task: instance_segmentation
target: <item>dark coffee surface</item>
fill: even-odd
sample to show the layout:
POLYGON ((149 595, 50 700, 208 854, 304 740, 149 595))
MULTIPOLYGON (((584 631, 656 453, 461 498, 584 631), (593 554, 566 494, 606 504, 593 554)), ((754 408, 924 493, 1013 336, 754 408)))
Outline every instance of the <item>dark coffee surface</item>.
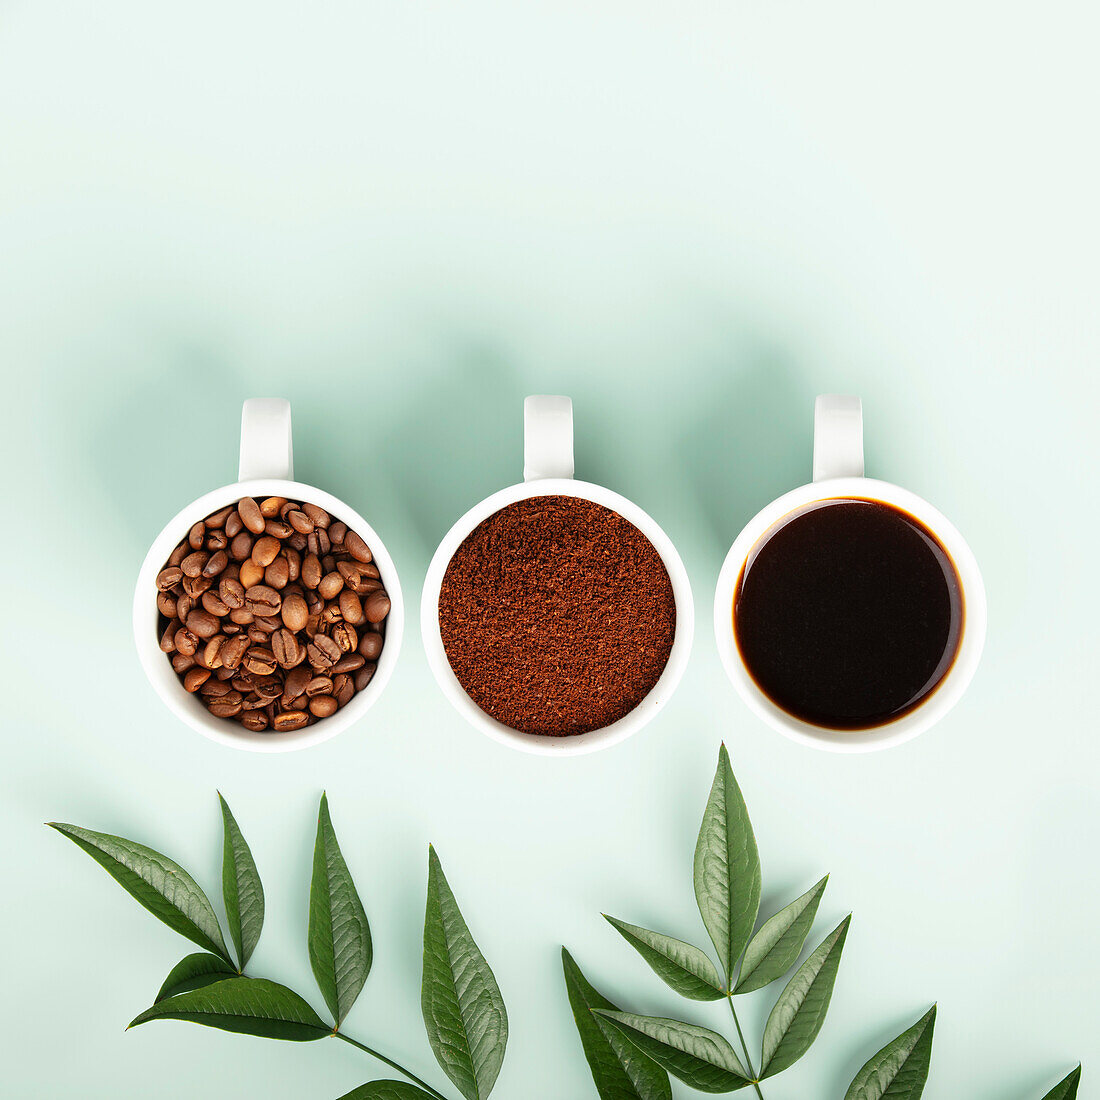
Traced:
POLYGON ((932 693, 952 666, 961 635, 964 611, 960 583, 950 556, 931 532, 908 514, 876 501, 842 499, 814 503, 781 522, 755 548, 739 577, 733 613, 736 642, 749 673, 763 692, 781 709, 812 724, 839 729, 862 729, 884 724, 913 709, 932 693))

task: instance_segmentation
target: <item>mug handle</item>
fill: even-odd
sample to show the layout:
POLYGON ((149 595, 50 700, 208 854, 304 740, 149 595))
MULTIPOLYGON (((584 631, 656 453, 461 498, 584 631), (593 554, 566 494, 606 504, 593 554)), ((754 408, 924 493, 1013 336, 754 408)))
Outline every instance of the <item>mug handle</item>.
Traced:
POLYGON ((562 396, 532 395, 524 399, 524 481, 552 478, 572 479, 574 474, 572 403, 570 397, 562 396))
POLYGON ((823 394, 816 397, 815 408, 813 466, 813 482, 836 478, 864 476, 863 433, 861 399, 855 395, 823 394))
POLYGON ((242 482, 257 479, 293 480, 293 464, 291 422, 291 407, 288 400, 276 398, 247 399, 243 404, 242 415, 238 480, 242 482))

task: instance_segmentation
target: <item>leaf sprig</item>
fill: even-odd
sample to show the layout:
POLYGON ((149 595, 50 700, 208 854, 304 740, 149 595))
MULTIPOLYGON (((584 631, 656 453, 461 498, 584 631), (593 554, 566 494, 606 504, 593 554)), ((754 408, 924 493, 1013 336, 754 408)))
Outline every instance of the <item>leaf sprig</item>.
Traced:
MULTIPOLYGON (((333 1022, 328 1024, 302 996, 278 982, 244 973, 261 934, 265 912, 264 892, 254 858, 226 801, 220 796, 224 834, 222 887, 227 922, 237 961, 229 953, 213 906, 199 885, 179 864, 152 849, 123 838, 62 823, 50 823, 95 859, 125 890, 164 923, 204 949, 181 960, 163 982, 152 1005, 133 1019, 130 1027, 161 1019, 185 1020, 228 1031, 299 1043, 336 1037, 369 1054, 404 1076, 408 1081, 376 1080, 356 1088, 341 1100, 450 1100, 446 1095, 380 1051, 345 1034, 339 1029, 369 976, 374 954, 368 918, 333 828, 326 796, 320 800, 311 885, 307 945, 312 970, 333 1022)), ((422 1006, 428 1041, 441 1068, 466 1100, 487 1100, 504 1060, 508 1034, 507 1014, 495 977, 466 925, 434 849, 430 849, 424 940, 422 1006)))
MULTIPOLYGON (((590 984, 569 952, 561 949, 566 988, 582 1045, 600 1100, 670 1100, 670 1074, 698 1092, 727 1093, 752 1087, 758 1099, 763 1100, 762 1083, 793 1065, 808 1052, 825 1022, 851 920, 850 914, 808 955, 778 995, 765 1026, 757 1063, 752 1057, 737 1014, 734 998, 763 989, 786 975, 799 960, 815 919, 829 875, 757 927, 762 880, 759 852, 746 807, 723 744, 699 832, 693 863, 694 889, 700 916, 719 959, 718 967, 704 950, 686 941, 605 915, 606 919, 674 992, 691 1001, 727 1000, 741 1053, 720 1033, 689 1022, 621 1011, 590 984)), ((920 1100, 929 1073, 936 1005, 917 1022, 871 1057, 856 1075, 844 1100, 920 1100)), ((1043 1099, 1074 1100, 1080 1066, 1043 1099)))

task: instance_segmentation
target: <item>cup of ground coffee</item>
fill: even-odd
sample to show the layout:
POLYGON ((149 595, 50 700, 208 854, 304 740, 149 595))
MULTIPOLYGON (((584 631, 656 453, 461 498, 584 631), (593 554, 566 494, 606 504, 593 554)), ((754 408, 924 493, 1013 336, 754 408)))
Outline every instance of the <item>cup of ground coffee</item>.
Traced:
POLYGON ((524 481, 488 497, 458 520, 440 543, 426 575, 421 608, 422 632, 430 668, 447 698, 470 723, 495 740, 528 753, 575 756, 617 744, 651 720, 671 696, 686 666, 693 636, 693 602, 688 578, 678 553, 663 530, 637 505, 604 487, 574 479, 572 403, 568 397, 532 396, 524 404, 524 481))
POLYGON ((146 555, 136 586, 133 610, 134 638, 146 676, 167 706, 188 725, 215 741, 252 751, 275 752, 304 748, 335 736, 364 715, 387 684, 399 654, 403 629, 403 601, 395 567, 380 538, 366 520, 345 503, 315 487, 294 481, 290 405, 282 399, 251 399, 243 405, 238 482, 211 491, 182 510, 164 528, 146 555))
POLYGON ((861 401, 854 396, 822 395, 816 399, 813 481, 784 495, 759 512, 738 536, 723 565, 716 590, 714 620, 717 643, 726 671, 750 708, 780 732, 801 743, 838 752, 872 751, 905 742, 937 722, 959 700, 977 669, 986 631, 986 599, 981 575, 970 548, 955 527, 932 505, 902 487, 864 477, 861 401))

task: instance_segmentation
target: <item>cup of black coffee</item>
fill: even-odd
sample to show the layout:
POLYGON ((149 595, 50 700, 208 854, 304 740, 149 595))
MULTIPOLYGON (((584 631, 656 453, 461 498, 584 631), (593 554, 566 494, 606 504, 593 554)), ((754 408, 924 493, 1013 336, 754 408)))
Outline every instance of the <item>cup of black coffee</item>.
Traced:
POLYGON ((726 671, 749 707, 773 727, 800 743, 839 752, 870 751, 902 743, 929 728, 957 702, 975 674, 987 626, 983 580, 972 552, 958 530, 932 505, 900 486, 864 477, 861 400, 853 396, 821 395, 816 402, 813 481, 773 501, 746 525, 726 557, 716 589, 714 616, 716 638, 726 671))

